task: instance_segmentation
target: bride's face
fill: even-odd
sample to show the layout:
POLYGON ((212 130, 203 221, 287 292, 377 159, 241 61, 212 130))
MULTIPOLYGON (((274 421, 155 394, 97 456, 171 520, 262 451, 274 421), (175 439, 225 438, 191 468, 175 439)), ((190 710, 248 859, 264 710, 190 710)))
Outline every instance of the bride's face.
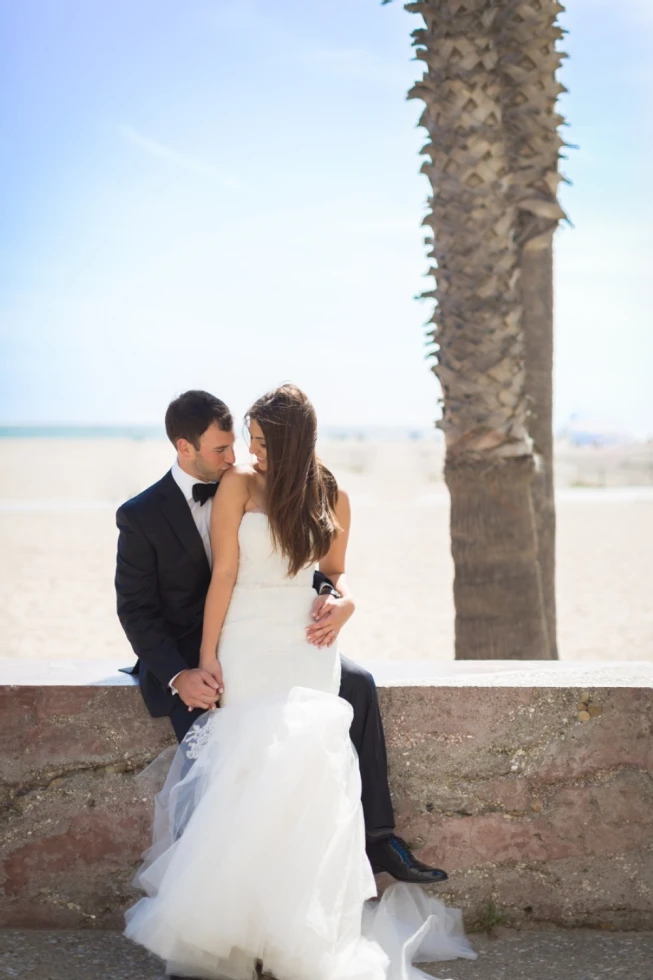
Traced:
POLYGON ((249 426, 250 451, 256 458, 256 468, 260 473, 265 473, 267 469, 267 453, 265 439, 262 429, 254 419, 250 419, 249 426))

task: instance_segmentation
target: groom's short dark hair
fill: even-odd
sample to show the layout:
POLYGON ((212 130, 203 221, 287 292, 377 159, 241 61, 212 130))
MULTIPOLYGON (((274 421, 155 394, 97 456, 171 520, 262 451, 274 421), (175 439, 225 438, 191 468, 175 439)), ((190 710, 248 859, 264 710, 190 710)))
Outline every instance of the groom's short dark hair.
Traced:
POLYGON ((199 390, 191 390, 181 394, 169 404, 165 417, 166 434, 176 449, 179 438, 186 439, 198 450, 201 436, 212 423, 217 423, 221 431, 230 432, 233 428, 232 416, 226 404, 216 397, 205 391, 199 390))

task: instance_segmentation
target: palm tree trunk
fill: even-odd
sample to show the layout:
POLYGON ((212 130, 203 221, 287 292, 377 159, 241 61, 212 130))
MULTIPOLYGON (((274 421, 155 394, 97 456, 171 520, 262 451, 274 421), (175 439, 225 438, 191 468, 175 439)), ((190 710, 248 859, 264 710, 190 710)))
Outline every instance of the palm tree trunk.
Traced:
POLYGON ((517 239, 520 246, 519 267, 525 354, 525 388, 530 408, 528 424, 538 462, 532 484, 539 559, 551 659, 558 659, 555 584, 555 518, 553 462, 553 235, 559 221, 565 216, 557 200, 557 187, 562 178, 558 171, 560 147, 564 144, 557 129, 564 118, 557 113, 557 100, 564 87, 556 78, 556 72, 564 55, 555 48, 563 33, 556 23, 558 14, 565 8, 555 0, 538 0, 526 3, 517 0, 503 6, 495 23, 499 58, 497 67, 502 81, 502 107, 512 178, 512 195, 519 212, 517 239))
POLYGON ((551 659, 558 659, 555 584, 555 555, 556 527, 554 493, 553 427, 553 382, 552 375, 553 353, 553 247, 551 238, 540 247, 526 246, 522 249, 520 284, 524 309, 525 362, 526 366, 525 384, 531 406, 529 428, 539 460, 531 487, 534 508, 543 596, 551 659))
POLYGON ((522 21, 516 0, 422 0, 406 8, 423 16, 426 28, 413 32, 418 57, 426 62, 427 71, 408 96, 422 99, 426 107, 420 121, 431 137, 423 150, 431 159, 422 166, 434 189, 425 223, 432 227, 435 289, 425 294, 437 300, 431 336, 437 347, 435 371, 443 388, 443 416, 438 424, 446 438, 445 478, 451 494, 451 539, 455 567, 456 659, 547 659, 551 657, 533 492, 537 456, 529 430, 527 347, 524 332, 524 284, 520 283, 520 269, 526 250, 520 236, 531 201, 515 191, 515 164, 523 165, 523 156, 515 161, 516 140, 503 116, 520 103, 507 83, 513 50, 502 42, 513 18, 522 21))
POLYGON ((451 541, 455 568, 454 593, 456 616, 455 647, 456 659, 548 659, 549 648, 538 559, 531 485, 533 461, 529 455, 504 459, 481 455, 450 453, 445 466, 445 477, 451 496, 451 541))

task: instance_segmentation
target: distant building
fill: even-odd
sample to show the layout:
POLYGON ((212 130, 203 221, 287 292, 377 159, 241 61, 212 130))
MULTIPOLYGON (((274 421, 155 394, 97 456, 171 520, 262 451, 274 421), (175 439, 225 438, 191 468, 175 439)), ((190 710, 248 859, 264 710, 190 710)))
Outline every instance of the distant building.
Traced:
POLYGON ((615 423, 610 421, 594 417, 577 414, 571 416, 569 422, 558 432, 558 438, 566 441, 575 446, 594 446, 599 447, 623 445, 632 442, 632 438, 615 423))

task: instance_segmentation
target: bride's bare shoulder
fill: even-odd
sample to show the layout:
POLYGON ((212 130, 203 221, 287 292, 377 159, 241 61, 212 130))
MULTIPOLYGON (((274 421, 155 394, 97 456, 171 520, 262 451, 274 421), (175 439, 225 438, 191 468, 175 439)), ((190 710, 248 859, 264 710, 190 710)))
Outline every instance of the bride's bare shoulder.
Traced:
POLYGON ((225 480, 248 480, 255 476, 256 472, 252 466, 248 464, 238 464, 240 465, 235 465, 225 472, 226 473, 222 476, 221 483, 225 480))
POLYGON ((254 476, 254 471, 252 467, 245 465, 241 465, 232 467, 223 474, 220 480, 220 489, 223 496, 227 493, 230 495, 247 496, 254 476))

